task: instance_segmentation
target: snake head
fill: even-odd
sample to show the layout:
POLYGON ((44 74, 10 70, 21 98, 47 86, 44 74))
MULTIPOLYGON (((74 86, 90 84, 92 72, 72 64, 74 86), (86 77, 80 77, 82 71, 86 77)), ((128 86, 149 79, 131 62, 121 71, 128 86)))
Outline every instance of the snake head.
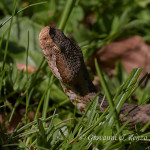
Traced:
POLYGON ((71 40, 65 36, 63 32, 61 30, 57 29, 48 26, 44 28, 40 32, 39 36, 39 40, 40 46, 43 52, 51 70, 56 77, 60 80, 64 91, 74 104, 82 111, 84 111, 85 105, 90 101, 87 99, 91 99, 90 94, 88 93, 92 93, 92 100, 93 98, 93 92, 95 96, 95 94, 96 90, 90 79, 84 63, 83 56, 81 50, 76 43, 71 40))
POLYGON ((74 81, 74 80, 78 75, 81 69, 83 64, 84 64, 82 52, 81 51, 77 44, 65 36, 63 32, 61 30, 53 28, 53 27, 48 26, 44 28, 43 28, 40 33, 39 36, 39 40, 40 46, 50 67, 54 75, 62 82, 68 84, 74 81))

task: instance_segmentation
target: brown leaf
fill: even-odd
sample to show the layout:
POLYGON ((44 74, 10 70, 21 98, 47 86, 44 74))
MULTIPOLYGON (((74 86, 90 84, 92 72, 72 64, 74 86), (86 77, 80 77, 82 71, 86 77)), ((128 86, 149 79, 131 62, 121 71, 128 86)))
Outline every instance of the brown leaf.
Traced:
POLYGON ((94 58, 97 58, 99 65, 103 71, 104 71, 109 75, 115 74, 114 73, 115 66, 118 60, 120 60, 124 67, 127 73, 129 73, 131 72, 133 68, 139 68, 139 67, 143 68, 141 75, 142 76, 150 70, 150 46, 144 42, 140 36, 133 36, 131 37, 113 42, 103 47, 93 55, 87 64, 92 68, 95 73, 94 60, 94 58))
MULTIPOLYGON (((24 70, 25 73, 27 69, 26 67, 26 64, 17 63, 17 69, 20 70, 24 70)), ((35 67, 34 67, 30 65, 28 65, 28 73, 32 73, 32 72, 36 71, 35 67)))
MULTIPOLYGON (((5 123, 5 127, 4 127, 7 131, 8 134, 12 134, 14 130, 17 126, 21 119, 21 118, 20 114, 15 113, 12 118, 11 122, 9 124, 8 119, 5 123)), ((6 113, 4 117, 4 114, 0 114, 0 124, 3 124, 4 120, 7 115, 8 118, 8 114, 6 113)))

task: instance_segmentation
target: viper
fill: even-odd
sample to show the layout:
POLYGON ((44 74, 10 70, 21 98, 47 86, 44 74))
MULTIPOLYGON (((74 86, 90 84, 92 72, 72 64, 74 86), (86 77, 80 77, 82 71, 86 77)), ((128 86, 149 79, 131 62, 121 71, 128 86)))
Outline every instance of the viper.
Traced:
MULTIPOLYGON (((45 57, 52 72, 55 76, 60 82, 64 91, 74 105, 76 105, 79 110, 84 113, 85 109, 85 106, 91 102, 93 100, 97 93, 97 91, 95 87, 90 79, 88 72, 85 65, 82 52, 79 46, 72 40, 66 37, 62 31, 49 26, 45 26, 41 31, 39 35, 39 43, 45 57)), ((120 116, 122 116, 129 112, 130 110, 135 109, 132 111, 126 116, 121 120, 123 121, 127 121, 130 117, 131 119, 130 123, 134 124, 139 123, 145 124, 150 121, 150 104, 147 104, 136 107, 137 106, 133 104, 129 104, 125 103, 121 109, 120 114, 120 116)), ((106 99, 103 102, 101 108, 100 106, 101 111, 103 111, 108 107, 108 103, 106 99)), ((99 94, 98 107, 101 103, 103 98, 103 94, 99 94)))

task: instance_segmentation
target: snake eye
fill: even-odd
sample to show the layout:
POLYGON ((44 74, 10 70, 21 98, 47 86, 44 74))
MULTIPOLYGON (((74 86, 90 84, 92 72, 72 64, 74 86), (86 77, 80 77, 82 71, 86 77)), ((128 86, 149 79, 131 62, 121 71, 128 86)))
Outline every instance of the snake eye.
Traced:
POLYGON ((54 46, 53 50, 55 53, 58 49, 56 46, 54 46))

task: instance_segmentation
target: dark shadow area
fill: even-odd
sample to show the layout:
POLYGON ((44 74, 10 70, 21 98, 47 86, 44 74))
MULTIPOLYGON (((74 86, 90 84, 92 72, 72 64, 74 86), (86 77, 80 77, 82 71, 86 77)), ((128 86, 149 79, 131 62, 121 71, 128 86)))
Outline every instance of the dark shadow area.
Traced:
MULTIPOLYGON (((7 63, 13 63, 14 62, 14 58, 13 57, 18 54, 24 53, 26 50, 24 47, 18 45, 18 43, 9 41, 8 48, 8 50, 6 60, 7 63)), ((0 53, 0 61, 3 61, 4 57, 6 42, 6 40, 3 40, 2 47, 0 53)))
MULTIPOLYGON (((8 52, 15 53, 13 54, 25 52, 26 49, 22 46, 19 46, 18 43, 9 41, 8 48, 8 52)), ((6 45, 6 40, 3 40, 2 46, 2 50, 4 50, 6 45)))

